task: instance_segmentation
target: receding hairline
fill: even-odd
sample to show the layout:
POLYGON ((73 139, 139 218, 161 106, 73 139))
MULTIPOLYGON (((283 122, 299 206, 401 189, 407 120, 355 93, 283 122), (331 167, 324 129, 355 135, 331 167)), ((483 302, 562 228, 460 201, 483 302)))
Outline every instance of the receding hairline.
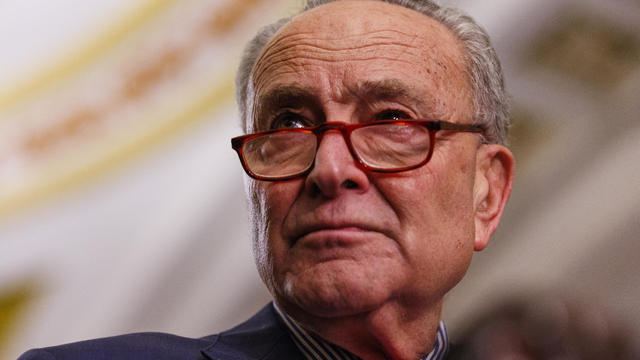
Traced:
MULTIPOLYGON (((436 19, 414 9, 397 4, 378 0, 337 0, 325 3, 304 11, 286 19, 287 21, 275 31, 260 51, 251 70, 252 75, 258 65, 271 46, 287 37, 294 34, 286 34, 293 30, 304 17, 313 16, 318 17, 316 13, 322 11, 335 7, 338 9, 344 9, 344 3, 360 4, 368 4, 373 5, 375 10, 382 6, 394 10, 401 15, 414 17, 420 21, 424 21, 432 27, 449 38, 452 42, 456 44, 456 49, 463 66, 469 66, 466 62, 466 54, 464 46, 462 42, 454 32, 444 24, 436 19)), ((308 27, 308 24, 303 24, 302 28, 296 34, 303 34, 311 31, 304 31, 305 26, 308 27)), ((327 37, 326 40, 334 40, 333 37, 327 37)), ((362 19, 374 18, 375 17, 367 16, 362 19)), ((395 27, 395 22, 393 31, 397 31, 395 27)), ((422 33, 427 34, 423 29, 422 33)), ((341 37, 335 37, 337 40, 341 37)))

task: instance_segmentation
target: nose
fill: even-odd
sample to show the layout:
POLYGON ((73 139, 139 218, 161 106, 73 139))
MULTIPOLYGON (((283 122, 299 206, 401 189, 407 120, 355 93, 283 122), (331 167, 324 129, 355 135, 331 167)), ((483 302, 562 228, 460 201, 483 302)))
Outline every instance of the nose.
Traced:
POLYGON ((338 130, 329 130, 323 135, 318 147, 313 168, 307 176, 305 180, 305 187, 314 195, 318 194, 328 198, 338 197, 343 193, 347 191, 354 191, 363 192, 367 190, 370 185, 369 176, 358 165, 357 160, 353 158, 345 140, 338 130))

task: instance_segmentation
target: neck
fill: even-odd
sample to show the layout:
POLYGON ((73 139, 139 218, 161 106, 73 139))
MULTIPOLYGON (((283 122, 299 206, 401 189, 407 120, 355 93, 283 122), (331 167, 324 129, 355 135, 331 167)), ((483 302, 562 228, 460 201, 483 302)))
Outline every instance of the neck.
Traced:
POLYGON ((301 312, 296 309, 284 309, 304 327, 330 342, 335 344, 364 359, 399 359, 414 360, 422 358, 433 349, 440 319, 442 303, 440 302, 428 308, 414 309, 396 303, 386 304, 374 310, 354 315, 334 317, 320 317, 301 312))

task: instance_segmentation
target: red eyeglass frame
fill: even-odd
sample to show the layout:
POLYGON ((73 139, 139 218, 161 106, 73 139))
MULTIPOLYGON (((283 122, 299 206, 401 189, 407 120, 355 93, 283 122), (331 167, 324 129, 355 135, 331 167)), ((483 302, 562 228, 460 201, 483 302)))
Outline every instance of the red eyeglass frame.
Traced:
POLYGON ((244 155, 243 146, 249 140, 266 135, 277 133, 287 133, 291 132, 312 133, 317 137, 317 147, 322 140, 322 138, 327 131, 334 130, 339 131, 342 135, 352 156, 363 170, 379 173, 393 173, 411 170, 425 165, 430 159, 433 153, 435 142, 435 135, 437 131, 444 130, 459 132, 463 132, 482 133, 484 130, 479 126, 467 124, 459 124, 438 120, 382 120, 372 122, 353 124, 347 124, 339 122, 328 122, 312 127, 278 129, 238 136, 231 139, 231 146, 237 153, 244 171, 251 177, 257 180, 268 181, 282 181, 289 180, 304 176, 312 170, 313 164, 303 171, 295 174, 279 177, 266 177, 258 175, 252 172, 247 165, 244 155), (350 136, 353 131, 359 128, 382 124, 413 125, 418 125, 426 127, 429 132, 430 142, 429 150, 425 160, 415 165, 407 167, 388 169, 382 169, 373 167, 365 164, 356 153, 351 142, 350 136))

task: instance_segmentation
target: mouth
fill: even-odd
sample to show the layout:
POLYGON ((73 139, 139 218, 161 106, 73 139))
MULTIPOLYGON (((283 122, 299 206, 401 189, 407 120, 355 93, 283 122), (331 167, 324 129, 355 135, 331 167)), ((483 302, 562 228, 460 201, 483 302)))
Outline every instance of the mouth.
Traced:
POLYGON ((362 224, 345 224, 338 225, 318 224, 312 226, 308 226, 302 229, 292 238, 291 247, 301 242, 304 246, 313 248, 330 247, 346 247, 354 245, 363 241, 375 233, 381 233, 381 231, 362 224))

